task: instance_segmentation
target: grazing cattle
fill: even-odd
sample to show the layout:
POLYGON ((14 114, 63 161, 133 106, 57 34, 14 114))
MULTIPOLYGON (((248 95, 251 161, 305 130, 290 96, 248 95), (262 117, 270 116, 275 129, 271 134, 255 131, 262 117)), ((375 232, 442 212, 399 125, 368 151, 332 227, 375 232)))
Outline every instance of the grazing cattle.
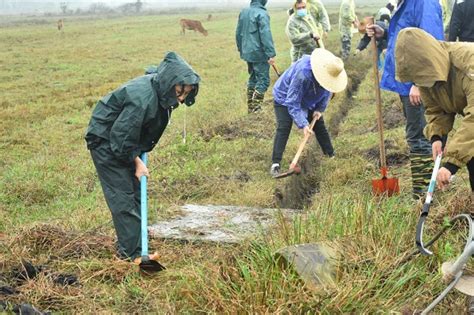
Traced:
POLYGON ((64 22, 63 19, 59 19, 57 22, 57 25, 58 31, 63 31, 64 26, 64 22))
POLYGON ((185 35, 185 30, 192 30, 197 31, 201 33, 205 36, 209 35, 208 34, 207 30, 205 30, 200 21, 196 20, 182 19, 180 19, 179 23, 180 23, 182 30, 181 29, 181 34, 185 35))
POLYGON ((212 14, 209 14, 207 18, 207 21, 210 21, 212 18, 212 14))

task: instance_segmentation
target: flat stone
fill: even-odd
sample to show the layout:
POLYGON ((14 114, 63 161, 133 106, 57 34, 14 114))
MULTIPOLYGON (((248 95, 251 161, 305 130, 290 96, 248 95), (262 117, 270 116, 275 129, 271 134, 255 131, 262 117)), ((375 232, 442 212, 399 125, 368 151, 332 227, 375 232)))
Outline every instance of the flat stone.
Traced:
POLYGON ((264 231, 276 223, 280 214, 289 219, 299 211, 288 209, 262 208, 245 207, 237 206, 207 205, 195 205, 189 204, 181 207, 181 215, 171 220, 167 221, 159 222, 149 227, 149 237, 156 238, 195 241, 203 241, 233 243, 238 243, 245 239, 255 238, 260 232, 264 231))

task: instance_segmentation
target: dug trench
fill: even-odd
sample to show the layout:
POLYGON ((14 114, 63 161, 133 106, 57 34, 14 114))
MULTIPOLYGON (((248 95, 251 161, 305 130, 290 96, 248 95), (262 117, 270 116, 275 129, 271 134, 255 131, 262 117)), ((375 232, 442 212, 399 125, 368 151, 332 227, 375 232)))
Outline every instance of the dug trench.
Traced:
MULTIPOLYGON (((318 172, 321 166, 322 160, 328 158, 323 156, 317 142, 313 140, 308 143, 304 153, 300 160, 301 174, 292 176, 286 179, 281 180, 275 189, 274 196, 275 205, 281 208, 302 209, 310 204, 313 196, 319 189, 319 185, 322 180, 318 172)), ((355 100, 354 96, 357 92, 360 84, 370 70, 370 55, 366 58, 350 58, 346 65, 346 69, 349 79, 348 85, 345 91, 336 97, 328 106, 332 108, 326 119, 327 123, 327 127, 333 141, 339 135, 339 127, 344 121, 350 109, 353 107, 355 100)))

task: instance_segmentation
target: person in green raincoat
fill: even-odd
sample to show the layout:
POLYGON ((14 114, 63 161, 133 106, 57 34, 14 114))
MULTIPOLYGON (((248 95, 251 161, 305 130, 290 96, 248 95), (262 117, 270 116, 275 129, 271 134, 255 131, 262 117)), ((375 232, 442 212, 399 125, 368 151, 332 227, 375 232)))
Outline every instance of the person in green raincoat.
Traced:
POLYGON ((474 43, 460 42, 449 42, 439 41, 423 30, 416 28, 406 28, 399 33, 395 50, 397 80, 404 82, 412 82, 419 87, 422 99, 426 109, 425 114, 427 123, 424 131, 426 138, 431 139, 433 158, 443 152, 443 140, 450 134, 445 148, 444 163, 437 174, 437 185, 442 189, 449 185, 451 177, 462 167, 467 165, 472 193, 471 198, 474 205, 474 43), (452 134, 453 126, 457 115, 461 116, 459 125, 452 134))
POLYGON ((308 13, 306 4, 306 0, 297 0, 294 5, 294 9, 295 13, 289 17, 286 27, 286 33, 292 45, 290 51, 291 61, 295 62, 305 54, 310 55, 315 48, 324 48, 321 37, 315 22, 312 17, 308 13))
POLYGON ((359 22, 355 12, 355 4, 354 0, 343 0, 340 7, 339 18, 339 30, 341 37, 341 55, 344 60, 348 58, 350 54, 351 49, 352 31, 354 27, 358 27, 359 22))
MULTIPOLYGON (((85 139, 97 172, 107 204, 110 209, 117 237, 117 249, 119 258, 133 260, 139 257, 141 252, 141 242, 140 189, 139 178, 144 175, 148 177, 149 171, 140 158, 141 153, 150 151, 155 147, 167 126, 172 112, 181 102, 189 106, 194 104, 199 87, 200 77, 183 58, 174 52, 168 52, 163 60, 153 73, 138 77, 126 83, 101 99, 97 104, 92 114, 86 134, 85 139)), ((156 259, 154 255, 150 255, 150 259, 156 259)))
POLYGON ((261 109, 265 93, 270 85, 269 67, 275 63, 274 59, 276 55, 270 27, 270 18, 265 7, 267 0, 251 0, 250 7, 243 9, 239 15, 236 31, 236 44, 240 54, 240 58, 247 62, 248 72, 250 76, 247 85, 247 104, 249 113, 255 112, 261 109))

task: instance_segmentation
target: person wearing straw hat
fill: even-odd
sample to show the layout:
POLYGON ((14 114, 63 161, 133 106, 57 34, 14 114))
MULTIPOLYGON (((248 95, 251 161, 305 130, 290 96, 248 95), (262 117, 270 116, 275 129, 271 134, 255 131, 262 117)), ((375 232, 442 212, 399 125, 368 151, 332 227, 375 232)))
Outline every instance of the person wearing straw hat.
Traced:
MULTIPOLYGON (((168 52, 158 67, 146 75, 140 76, 126 83, 99 100, 93 112, 86 132, 85 139, 98 175, 107 204, 111 212, 117 238, 117 253, 120 259, 134 260, 140 257, 141 251, 141 238, 140 185, 139 178, 150 175, 147 167, 140 158, 141 153, 151 151, 157 144, 168 124, 172 111, 183 103, 189 106, 193 105, 199 89, 200 77, 183 58, 174 52, 168 52)), ((149 259, 156 260, 156 255, 152 254, 149 259)))
POLYGON ((311 54, 315 48, 324 48, 320 33, 313 18, 308 14, 306 0, 297 0, 294 5, 295 14, 291 15, 288 20, 286 27, 286 33, 292 45, 290 52, 292 62, 294 62, 301 58, 305 54, 311 54))
POLYGON ((443 167, 438 171, 437 182, 439 188, 444 188, 449 185, 451 177, 462 167, 467 165, 472 193, 471 198, 474 205, 474 43, 460 42, 445 42, 439 41, 423 30, 416 28, 407 28, 399 33, 395 54, 397 63, 396 68, 397 79, 403 82, 414 82, 420 89, 421 96, 426 108, 425 114, 427 122, 424 132, 426 136, 432 142, 433 159, 442 152, 443 143, 446 136, 450 134, 445 150, 443 167), (461 115, 460 124, 453 133, 453 127, 457 114, 461 115), (421 49, 425 54, 420 54, 421 49))
POLYGON ((326 108, 333 94, 343 91, 346 87, 348 80, 343 61, 325 49, 317 48, 309 55, 305 55, 289 67, 276 82, 273 89, 275 115, 277 122, 277 126, 273 144, 272 163, 270 170, 270 175, 275 176, 280 173, 280 164, 291 130, 293 122, 306 135, 315 133, 318 142, 326 156, 334 156, 334 152, 328 132, 321 132, 322 129, 326 130, 322 113, 326 108), (314 128, 310 131, 309 123, 314 117, 318 118, 314 128))

